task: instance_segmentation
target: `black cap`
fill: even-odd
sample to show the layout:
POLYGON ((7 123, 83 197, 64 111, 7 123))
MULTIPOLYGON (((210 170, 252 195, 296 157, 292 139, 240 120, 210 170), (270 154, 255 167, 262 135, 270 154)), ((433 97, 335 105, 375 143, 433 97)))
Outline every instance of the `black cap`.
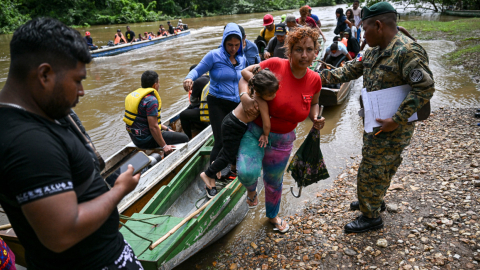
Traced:
POLYGON ((117 29, 117 32, 121 32, 121 30, 119 29, 117 29))
POLYGON ((278 35, 282 35, 282 36, 286 34, 286 29, 285 24, 282 23, 280 24, 275 25, 275 31, 274 35, 276 36, 278 35))

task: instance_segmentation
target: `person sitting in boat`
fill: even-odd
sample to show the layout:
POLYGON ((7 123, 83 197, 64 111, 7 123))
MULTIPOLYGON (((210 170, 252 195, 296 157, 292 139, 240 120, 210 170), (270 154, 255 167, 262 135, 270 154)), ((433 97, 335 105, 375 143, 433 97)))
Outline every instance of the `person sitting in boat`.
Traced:
POLYGON ((173 26, 169 20, 167 23, 169 29, 168 30, 169 34, 171 35, 175 34, 175 30, 173 26))
POLYGON ((136 39, 137 42, 145 40, 142 36, 140 32, 138 35, 137 41, 136 39))
POLYGON ((87 45, 90 50, 94 50, 98 49, 98 46, 95 46, 93 43, 93 38, 92 40, 91 35, 89 31, 87 31, 86 30, 84 39, 87 44, 87 45))
POLYGON ((126 124, 126 128, 134 144, 138 147, 144 149, 150 149, 162 147, 166 154, 174 150, 172 144, 184 143, 189 141, 188 136, 183 133, 173 131, 168 127, 162 124, 160 115, 161 109, 161 99, 158 93, 159 84, 158 75, 155 71, 147 70, 141 75, 141 84, 142 88, 140 88, 127 95, 125 102, 125 114, 123 120, 126 124))
POLYGON ((360 46, 356 38, 353 37, 352 38, 350 29, 345 32, 344 33, 344 38, 348 39, 347 40, 347 48, 348 52, 352 58, 355 58, 360 51, 360 46))
MULTIPOLYGON (((205 118, 203 121, 201 118, 201 114, 200 107, 201 103, 205 104, 208 93, 203 93, 206 91, 205 87, 210 81, 210 76, 206 73, 196 79, 193 83, 192 89, 189 91, 190 106, 189 104, 188 108, 180 113, 180 118, 183 130, 190 140, 193 136, 192 131, 193 126, 198 129, 202 130, 208 126, 210 122, 205 118)), ((198 65, 195 64, 190 67, 190 71, 198 65)), ((208 113, 207 114, 203 117, 208 117, 208 113)), ((208 111, 208 105, 206 109, 208 111)))
POLYGON ((340 61, 346 57, 349 61, 353 59, 349 53, 348 52, 347 48, 340 42, 334 42, 328 47, 327 47, 325 55, 323 59, 323 61, 336 67, 337 67, 340 61))
POLYGON ((157 37, 168 36, 168 34, 166 30, 165 29, 161 23, 159 26, 159 29, 157 33, 157 37))
POLYGON ((114 37, 114 44, 116 45, 118 44, 127 43, 127 41, 123 35, 120 29, 117 29, 117 32, 114 37))
POLYGON ((125 35, 127 42, 131 43, 135 41, 135 35, 134 30, 133 32, 130 28, 130 26, 126 26, 127 31, 126 31, 125 35))
POLYGON ((199 175, 206 184, 207 197, 212 198, 217 194, 215 178, 219 177, 218 173, 230 163, 235 163, 242 138, 247 130, 247 123, 252 122, 260 115, 263 122, 263 132, 258 139, 260 147, 267 147, 271 127, 267 101, 273 100, 279 87, 278 79, 275 76, 269 69, 260 70, 259 65, 253 73, 256 74, 248 81, 249 89, 248 95, 256 101, 259 109, 256 114, 247 115, 243 108, 241 101, 236 108, 225 117, 222 123, 222 134, 223 146, 216 158, 205 171, 199 175))
POLYGON ((301 17, 297 18, 296 21, 299 24, 314 29, 319 32, 325 42, 326 40, 326 39, 323 33, 319 27, 314 20, 310 17, 307 15, 311 14, 309 6, 304 6, 299 9, 301 17))
POLYGON ((292 31, 296 28, 299 27, 303 27, 303 25, 298 24, 294 15, 288 15, 286 18, 286 29, 288 32, 292 31))
POLYGON ((149 40, 149 36, 148 32, 144 32, 144 35, 142 39, 145 40, 149 40))
POLYGON ((286 52, 286 48, 284 47, 285 35, 287 34, 286 27, 284 24, 279 24, 275 26, 275 37, 271 39, 266 48, 265 51, 264 55, 265 59, 267 59, 271 57, 277 57, 287 59, 287 57, 285 53, 286 52))

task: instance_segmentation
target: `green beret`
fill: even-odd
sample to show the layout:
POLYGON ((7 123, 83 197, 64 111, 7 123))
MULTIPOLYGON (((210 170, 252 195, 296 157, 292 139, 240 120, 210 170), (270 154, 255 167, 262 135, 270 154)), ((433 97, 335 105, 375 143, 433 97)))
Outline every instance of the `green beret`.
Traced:
POLYGON ((362 8, 362 20, 363 20, 379 15, 389 13, 396 13, 396 10, 390 3, 386 2, 380 2, 375 4, 370 7, 366 7, 362 8))

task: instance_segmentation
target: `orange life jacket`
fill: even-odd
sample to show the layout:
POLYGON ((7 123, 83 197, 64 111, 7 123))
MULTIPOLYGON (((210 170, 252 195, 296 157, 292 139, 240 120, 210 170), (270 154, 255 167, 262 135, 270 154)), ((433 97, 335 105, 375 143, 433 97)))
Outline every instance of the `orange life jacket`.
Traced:
POLYGON ((115 34, 114 44, 116 45, 116 44, 120 43, 121 40, 125 41, 124 42, 124 43, 128 43, 127 42, 123 35, 121 37, 117 34, 115 34))
POLYGON ((342 38, 341 42, 346 46, 344 47, 348 47, 348 42, 346 38, 342 38))

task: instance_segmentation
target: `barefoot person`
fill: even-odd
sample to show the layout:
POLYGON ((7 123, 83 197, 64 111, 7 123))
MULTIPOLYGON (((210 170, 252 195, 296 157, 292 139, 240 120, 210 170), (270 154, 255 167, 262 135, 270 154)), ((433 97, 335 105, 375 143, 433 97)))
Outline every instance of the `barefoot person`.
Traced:
POLYGON ((114 186, 109 190, 100 174, 100 163, 92 145, 75 122, 69 117, 71 110, 85 93, 81 82, 87 76, 86 65, 92 60, 87 45, 77 31, 54 19, 46 18, 35 18, 16 30, 10 43, 11 62, 7 80, 0 94, 0 117, 5 121, 0 133, 1 146, 0 151, 0 202, 19 239, 25 250, 26 262, 29 269, 143 269, 132 250, 118 230, 119 216, 117 205, 123 197, 134 189, 141 175, 132 175, 134 170, 132 166, 117 178, 114 186))
MULTIPOLYGON (((206 186, 207 196, 212 199, 217 193, 215 181, 215 175, 229 164, 235 164, 240 142, 247 128, 247 124, 257 118, 259 114, 246 115, 241 102, 232 112, 225 117, 222 123, 222 134, 223 146, 214 162, 210 165, 208 169, 200 175, 206 186)), ((268 106, 266 101, 270 101, 274 99, 279 86, 278 81, 274 74, 267 69, 257 72, 255 70, 254 75, 249 82, 249 96, 254 99, 258 104, 259 110, 263 123, 263 132, 258 140, 260 147, 266 147, 268 143, 268 138, 270 131, 270 117, 268 111, 268 106)), ((257 65, 257 70, 261 69, 257 65)))
MULTIPOLYGON (((323 128, 324 118, 316 119, 319 112, 318 102, 321 88, 321 82, 318 74, 308 68, 313 62, 318 45, 317 40, 319 36, 318 32, 308 27, 303 27, 289 33, 286 38, 286 43, 288 59, 271 58, 259 64, 262 69, 268 68, 279 78, 280 84, 276 97, 271 101, 267 101, 271 125, 271 131, 268 138, 269 146, 264 148, 259 146, 258 139, 263 133, 261 116, 248 124, 247 130, 241 141, 237 161, 237 167, 239 180, 247 189, 247 204, 251 207, 255 207, 258 203, 256 188, 258 178, 263 167, 263 180, 265 184, 266 215, 270 222, 281 232, 287 232, 290 226, 278 216, 282 194, 283 176, 296 137, 294 129, 309 116, 314 122, 314 127, 318 129, 323 128)), ((242 93, 247 93, 248 89, 247 81, 253 76, 252 72, 257 65, 249 67, 242 71, 242 78, 239 84, 242 105, 248 115, 257 113, 258 105, 252 98, 242 93)))
POLYGON ((370 92, 392 87, 408 84, 412 89, 400 106, 395 114, 390 118, 376 120, 383 126, 373 129, 372 133, 363 133, 362 159, 357 176, 357 190, 358 202, 351 202, 351 210, 359 210, 363 213, 355 220, 345 225, 345 233, 358 233, 383 228, 383 222, 379 211, 385 207, 383 199, 391 181, 402 161, 401 154, 404 148, 409 145, 415 126, 413 122, 408 122, 408 118, 429 101, 434 93, 434 86, 433 75, 428 66, 428 56, 422 46, 414 42, 397 30, 396 20, 397 22, 396 10, 388 2, 381 2, 364 8, 362 18, 366 41, 370 47, 365 53, 361 61, 355 59, 341 68, 322 71, 321 76, 323 84, 341 83, 356 79, 363 75, 363 86, 370 92), (375 136, 380 130, 384 131, 375 136))

